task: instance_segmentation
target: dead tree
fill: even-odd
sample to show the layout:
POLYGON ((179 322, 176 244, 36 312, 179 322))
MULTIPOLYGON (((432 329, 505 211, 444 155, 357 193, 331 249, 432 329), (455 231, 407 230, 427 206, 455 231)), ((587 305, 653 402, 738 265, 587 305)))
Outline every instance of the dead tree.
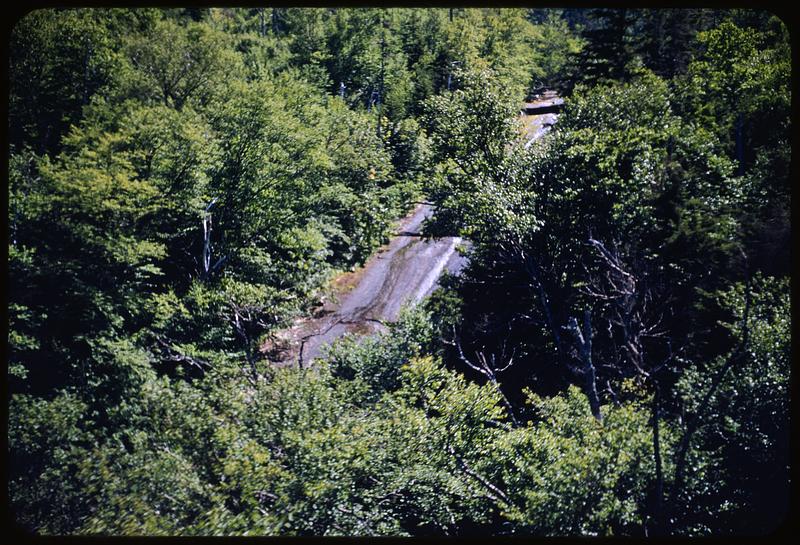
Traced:
POLYGON ((603 418, 600 406, 600 397, 597 390, 597 374, 592 355, 592 330, 590 310, 585 309, 582 329, 574 317, 569 318, 566 326, 559 327, 559 321, 550 296, 545 275, 539 262, 534 255, 525 248, 521 240, 512 240, 501 243, 501 249, 505 254, 523 265, 525 271, 530 279, 530 285, 535 290, 548 329, 551 333, 560 365, 570 371, 581 380, 583 390, 588 400, 592 414, 596 420, 602 424, 603 418), (561 330, 565 330, 572 335, 577 349, 577 366, 568 352, 568 342, 561 334, 561 330))
POLYGON ((204 211, 202 220, 203 232, 202 268, 202 272, 201 279, 206 280, 210 274, 211 264, 211 252, 212 248, 211 243, 212 221, 212 215, 211 210, 216 203, 217 199, 215 198, 207 205, 204 211))
POLYGON ((254 386, 259 378, 257 366, 259 355, 256 345, 259 333, 273 325, 268 322, 265 315, 266 307, 260 304, 241 304, 229 297, 224 314, 241 344, 249 370, 248 378, 254 386))
POLYGON ((648 339, 660 339, 671 350, 672 341, 666 334, 662 327, 665 309, 669 303, 668 294, 657 292, 648 282, 647 274, 643 271, 633 269, 624 263, 618 250, 610 250, 601 242, 590 238, 587 243, 595 249, 600 271, 598 275, 588 274, 589 282, 580 290, 586 295, 604 305, 608 311, 605 318, 608 332, 618 332, 619 345, 615 345, 616 352, 613 365, 626 377, 637 376, 644 380, 654 380, 653 375, 662 369, 671 359, 661 364, 652 364, 646 350, 648 339), (658 299, 658 305, 654 305, 654 299, 658 299))
POLYGON ((539 301, 548 329, 551 333, 559 361, 562 365, 566 365, 566 355, 555 312, 544 273, 539 262, 533 254, 527 250, 522 240, 518 238, 499 242, 499 247, 504 258, 509 261, 521 264, 530 280, 530 287, 536 292, 536 296, 539 301))
POLYGON ((583 331, 579 326, 577 320, 573 317, 570 318, 569 325, 565 328, 572 333, 578 347, 580 365, 577 369, 577 373, 584 379, 584 391, 589 401, 590 409, 595 419, 602 424, 603 418, 600 405, 600 399, 597 391, 596 382, 596 370, 592 360, 592 337, 591 314, 590 309, 584 310, 583 331))
POLYGON ((208 361, 191 356, 178 348, 168 339, 161 335, 155 335, 155 340, 165 358, 170 361, 181 364, 187 364, 197 369, 202 373, 213 366, 208 361))
MULTIPOLYGON (((552 276, 548 277, 534 253, 529 251, 521 239, 517 237, 504 240, 499 245, 503 257, 509 261, 521 264, 530 281, 530 287, 534 290, 547 326, 553 340, 559 364, 581 380, 584 393, 587 397, 592 415, 602 424, 603 418, 600 406, 600 398, 596 386, 597 374, 592 355, 592 335, 591 312, 585 309, 582 329, 575 318, 569 318, 565 327, 558 317, 564 315, 556 312, 549 290, 554 284, 552 276), (562 336, 562 330, 571 334, 576 346, 577 358, 570 354, 569 341, 562 336)), ((468 361, 462 354, 461 359, 488 377, 487 370, 468 361)), ((568 284, 568 280, 563 284, 568 284)))
MULTIPOLYGON (((603 304, 607 309, 605 320, 616 356, 609 366, 620 376, 635 377, 652 388, 653 396, 651 419, 655 472, 653 487, 653 499, 649 514, 654 523, 655 534, 659 534, 662 527, 664 478, 660 434, 661 388, 659 382, 659 373, 672 359, 671 340, 666 338, 670 353, 665 360, 656 364, 650 361, 646 349, 646 339, 664 337, 666 333, 660 329, 664 314, 654 317, 651 311, 654 294, 642 271, 636 271, 625 263, 617 249, 609 250, 602 242, 589 237, 588 242, 599 264, 599 274, 589 274, 589 281, 582 291, 591 298, 603 304), (620 344, 616 345, 614 332, 620 344)), ((646 524, 645 531, 649 533, 646 524)))
POLYGON ((472 361, 465 355, 460 342, 456 334, 454 326, 453 331, 453 340, 444 342, 456 347, 459 354, 459 358, 472 369, 478 372, 488 379, 494 386, 500 395, 512 421, 515 427, 520 425, 515 415, 513 407, 503 391, 497 378, 497 374, 506 370, 514 364, 515 348, 507 359, 506 357, 505 342, 499 361, 494 352, 487 358, 483 351, 475 351, 477 364, 472 361))
POLYGON ((212 251, 211 235, 212 231, 212 215, 211 211, 218 199, 214 198, 205 208, 202 219, 203 233, 202 268, 201 279, 205 281, 216 271, 222 266, 227 259, 227 256, 223 256, 216 261, 213 266, 211 265, 212 251))
POLYGON ((663 327, 664 314, 670 302, 669 293, 655 289, 644 267, 626 265, 617 249, 609 249, 600 241, 589 238, 588 243, 595 251, 595 255, 600 266, 597 274, 589 274, 589 281, 582 291, 591 298, 604 304, 607 310, 606 316, 607 328, 611 336, 618 338, 619 346, 613 345, 618 352, 611 366, 619 375, 638 378, 652 389, 651 422, 655 472, 654 477, 652 503, 650 507, 651 529, 645 528, 649 535, 659 535, 667 532, 669 518, 667 514, 674 505, 677 493, 681 489, 686 456, 690 439, 699 422, 709 398, 733 360, 733 356, 716 377, 697 414, 690 422, 675 454, 675 473, 668 501, 665 507, 665 479, 663 469, 663 449, 661 444, 660 427, 663 398, 662 373, 686 347, 686 342, 676 351, 672 350, 675 341, 663 327), (646 349, 654 340, 665 348, 663 357, 653 357, 646 349))

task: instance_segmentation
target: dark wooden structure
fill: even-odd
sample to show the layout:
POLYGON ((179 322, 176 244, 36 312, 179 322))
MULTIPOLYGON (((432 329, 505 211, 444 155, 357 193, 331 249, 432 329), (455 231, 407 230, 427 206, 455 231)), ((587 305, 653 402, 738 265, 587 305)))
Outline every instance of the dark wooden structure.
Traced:
POLYGON ((527 115, 539 115, 560 112, 563 106, 563 99, 559 98, 553 98, 553 99, 541 101, 537 101, 526 103, 523 108, 523 112, 527 115))

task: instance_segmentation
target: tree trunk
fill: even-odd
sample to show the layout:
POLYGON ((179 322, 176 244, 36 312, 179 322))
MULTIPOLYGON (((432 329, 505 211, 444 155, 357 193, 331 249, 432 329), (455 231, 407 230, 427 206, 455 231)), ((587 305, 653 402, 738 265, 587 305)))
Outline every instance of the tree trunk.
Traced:
POLYGON ((385 14, 382 14, 381 23, 381 38, 380 47, 381 55, 379 81, 379 85, 377 111, 377 135, 380 140, 381 137, 381 119, 383 111, 383 103, 385 71, 385 58, 386 36, 386 25, 385 14))
POLYGON ((743 176, 745 171, 744 150, 744 124, 743 115, 739 113, 736 119, 735 131, 736 147, 736 155, 738 164, 737 173, 738 176, 743 176))
POLYGON ((260 36, 263 37, 265 36, 265 17, 264 12, 265 8, 261 7, 260 9, 259 7, 260 30, 260 36))
POLYGON ((203 229, 204 237, 202 257, 202 267, 203 265, 202 279, 206 280, 209 274, 211 257, 211 241, 212 219, 210 213, 206 213, 203 218, 203 229))
POLYGON ((735 365, 739 359, 746 351, 749 340, 749 326, 748 322, 751 302, 751 291, 750 276, 748 272, 745 289, 745 306, 742 321, 742 336, 740 342, 714 377, 709 388, 699 404, 697 411, 687 424, 686 429, 675 453, 675 470, 667 507, 670 513, 670 518, 668 522, 671 526, 674 516, 677 502, 684 485, 687 457, 691 444, 692 437, 699 427, 709 407, 712 397, 722 382, 729 369, 735 365))
POLYGON ((654 394, 652 410, 653 441, 654 457, 656 477, 652 515, 654 526, 653 536, 662 536, 664 531, 663 502, 663 474, 659 427, 660 419, 660 387, 655 377, 653 381, 654 387, 654 394))
POLYGON ((584 316, 583 333, 574 317, 570 319, 569 328, 577 341, 584 379, 584 390, 587 396, 592 414, 598 422, 602 423, 603 418, 600 406, 600 401, 596 386, 596 371, 592 361, 592 347, 591 314, 587 308, 584 312, 584 316))

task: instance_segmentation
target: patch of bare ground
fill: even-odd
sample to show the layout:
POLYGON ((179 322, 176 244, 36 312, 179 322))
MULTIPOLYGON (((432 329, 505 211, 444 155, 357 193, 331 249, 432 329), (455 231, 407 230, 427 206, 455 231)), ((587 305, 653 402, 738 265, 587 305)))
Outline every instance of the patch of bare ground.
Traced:
MULTIPOLYGON (((371 265, 387 251, 391 243, 391 239, 376 250, 364 264, 349 271, 342 271, 333 276, 324 290, 320 303, 311 309, 310 315, 297 318, 290 327, 268 336, 260 348, 261 353, 276 366, 290 366, 296 361, 305 340, 312 336, 320 334, 337 324, 338 320, 335 315, 340 306, 341 300, 358 285, 371 265)), ((407 232, 407 228, 423 204, 419 203, 404 217, 396 221, 392 231, 395 235, 407 232)), ((347 325, 347 330, 357 334, 366 334, 372 330, 368 324, 353 323, 347 325)))

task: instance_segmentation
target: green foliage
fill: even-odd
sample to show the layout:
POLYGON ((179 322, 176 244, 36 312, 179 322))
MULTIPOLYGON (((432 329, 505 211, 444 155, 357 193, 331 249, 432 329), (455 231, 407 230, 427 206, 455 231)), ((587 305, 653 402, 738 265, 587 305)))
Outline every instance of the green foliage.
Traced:
POLYGON ((789 284, 788 280, 789 34, 777 18, 751 12, 603 12, 599 19, 573 10, 217 8, 213 9, 72 9, 35 11, 19 21, 10 38, 8 215, 9 329, 9 501, 20 527, 39 534, 208 535, 638 535, 658 530, 688 535, 761 531, 781 522, 788 481, 789 284), (393 222, 421 197, 439 205, 428 231, 441 235, 462 234, 472 242, 469 270, 419 308, 407 310, 379 336, 340 339, 310 370, 270 366, 260 347, 316 303, 333 274, 362 263, 387 239, 393 222), (532 89, 568 81, 576 54, 588 79, 570 94, 555 129, 538 144, 525 147, 517 119, 520 100, 532 89), (563 361, 577 357, 575 347, 552 336, 583 309, 591 309, 594 357, 604 420, 598 423, 563 361), (642 349, 648 370, 664 358, 663 370, 649 375, 623 368, 631 317, 645 314, 657 307, 660 323, 642 349), (586 242, 588 236, 606 243, 635 280, 624 306, 593 291, 615 276, 586 242), (467 357, 495 364, 499 354, 516 364, 497 373, 461 373, 467 357), (687 438, 685 483, 676 489, 677 453, 687 438), (692 436, 683 413, 704 416, 692 436), (741 281, 742 268, 758 269, 748 285, 741 281))
MULTIPOLYGON (((515 430, 504 437, 502 444, 504 453, 502 474, 509 484, 509 493, 517 502, 506 516, 519 524, 517 531, 548 535, 586 535, 599 536, 636 534, 642 521, 642 508, 646 504, 647 488, 653 472, 653 451, 646 409, 637 403, 604 407, 605 418, 602 426, 593 418, 579 388, 570 387, 566 395, 549 400, 529 393, 529 401, 537 412, 537 424, 515 430)), ((661 431, 664 444, 674 443, 676 434, 666 425, 661 431)))
POLYGON ((588 13, 587 24, 581 34, 586 43, 578 54, 576 76, 581 82, 602 83, 612 81, 629 79, 636 68, 636 58, 633 53, 632 35, 630 29, 633 15, 632 10, 622 9, 597 8, 588 13))
POLYGON ((167 106, 180 110, 190 101, 202 105, 206 103, 223 75, 230 76, 237 72, 237 59, 225 46, 225 36, 215 32, 203 23, 188 22, 184 27, 175 22, 167 19, 156 23, 148 33, 143 35, 133 35, 126 45, 126 52, 138 77, 132 84, 133 90, 142 101, 162 101, 167 106))
POLYGON ((426 119, 435 158, 438 162, 436 177, 431 189, 432 199, 441 202, 441 210, 434 219, 431 231, 440 234, 448 234, 457 231, 475 241, 480 241, 483 237, 496 235, 498 227, 504 233, 537 227, 535 218, 525 218, 520 209, 526 207, 525 198, 514 185, 517 165, 509 156, 508 150, 514 140, 518 126, 514 116, 515 108, 512 100, 492 77, 489 71, 478 73, 464 72, 458 91, 429 100, 426 119))
MULTIPOLYGON (((711 454, 707 470, 714 485, 708 489, 699 482, 681 500, 697 525, 702 525, 708 518, 707 512, 717 512, 718 497, 726 498, 719 521, 705 531, 739 533, 759 533, 773 529, 783 521, 788 504, 789 448, 788 416, 789 412, 790 324, 788 281, 757 275, 749 288, 740 283, 719 294, 723 307, 733 310, 733 317, 738 323, 724 323, 739 341, 742 337, 745 306, 749 304, 748 341, 743 355, 724 377, 719 387, 709 399, 709 406, 696 441, 696 447, 711 454), (748 526, 747 521, 757 519, 763 522, 758 530, 748 526)), ((710 388, 712 380, 729 356, 725 355, 705 365, 695 365, 688 369, 677 385, 687 412, 695 412, 710 388)))
POLYGON ((10 396, 9 403, 9 500, 17 509, 17 522, 25 529, 47 534, 61 534, 73 531, 75 522, 85 511, 86 498, 80 482, 75 478, 80 462, 91 442, 91 436, 86 429, 86 407, 75 395, 63 394, 51 400, 21 394, 10 396))
POLYGON ((83 107, 87 105, 93 95, 105 93, 112 86, 115 72, 120 69, 119 47, 113 43, 115 32, 128 25, 120 24, 115 9, 105 16, 98 10, 66 10, 60 11, 43 9, 32 12, 18 22, 11 34, 9 46, 10 59, 9 74, 9 120, 10 144, 18 149, 28 145, 40 153, 55 152, 59 149, 61 137, 80 119, 83 107))
POLYGON ((429 316, 422 310, 403 309, 396 323, 391 324, 388 332, 362 340, 352 336, 348 336, 336 342, 329 351, 328 358, 332 375, 361 382, 368 390, 364 394, 366 400, 374 400, 385 392, 390 392, 398 389, 402 365, 411 359, 430 352, 434 339, 429 316))
POLYGON ((727 148, 728 155, 735 159, 738 167, 737 174, 744 177, 743 208, 743 224, 750 253, 755 261, 763 263, 765 273, 781 275, 789 271, 789 255, 782 248, 787 247, 789 228, 788 218, 790 130, 790 54, 782 23, 775 18, 769 28, 776 27, 778 32, 767 32, 740 26, 728 21, 697 36, 703 50, 690 65, 686 79, 679 82, 677 89, 685 111, 703 125, 710 126, 727 148))
POLYGON ((636 36, 634 40, 636 49, 642 58, 642 63, 661 77, 671 77, 685 72, 692 56, 692 52, 697 31, 702 28, 700 10, 685 9, 665 10, 651 10, 640 10, 633 24, 636 36))
MULTIPOLYGON (((782 105, 785 52, 783 45, 770 45, 766 32, 727 23, 698 37, 705 49, 688 67, 688 73, 705 91, 687 91, 685 78, 669 82, 642 70, 622 71, 631 58, 620 57, 616 76, 610 64, 604 78, 631 80, 575 88, 551 134, 525 152, 514 135, 497 130, 511 121, 511 112, 500 116, 504 102, 486 89, 484 102, 461 101, 482 114, 462 124, 444 98, 431 101, 431 137, 440 164, 433 198, 441 205, 433 226, 467 235, 475 244, 467 276, 454 283, 452 299, 461 314, 454 322, 447 307, 439 307, 439 320, 457 328, 444 337, 460 339, 459 351, 448 353, 453 365, 462 366, 463 352, 490 359, 515 347, 521 369, 498 380, 514 403, 519 401, 518 389, 527 383, 546 393, 560 393, 569 381, 585 385, 585 375, 569 371, 578 358, 578 350, 564 327, 570 318, 591 309, 592 351, 601 398, 616 399, 628 374, 619 364, 631 355, 631 327, 651 313, 658 330, 640 346, 651 362, 666 361, 664 375, 645 379, 665 389, 668 429, 681 410, 672 385, 681 374, 711 383, 714 367, 697 363, 715 360, 720 369, 737 336, 720 324, 735 308, 710 295, 736 284, 748 263, 774 274, 789 271, 760 258, 765 255, 785 257, 776 244, 766 246, 767 231, 783 240, 787 194, 775 188, 783 182, 786 168, 765 172, 790 148, 780 137, 790 117, 782 105), (752 96, 774 105, 776 131, 751 130, 758 117, 745 112, 752 96), (747 156, 732 150, 731 136, 743 147, 763 150, 751 168, 747 156), (751 207, 753 191, 774 195, 767 204, 751 207), (502 134, 492 149, 479 145, 482 134, 502 134), (610 293, 599 288, 619 281, 625 275, 629 287, 610 293), (776 93, 755 82, 766 76, 775 82, 776 93), (607 263, 608 255, 620 257, 616 274, 607 263), (693 100, 704 92, 708 102, 694 110, 693 100), (759 63, 768 58, 777 60, 770 69, 758 70, 759 63), (674 346, 681 345, 682 356, 672 363, 674 346), (593 240, 605 243, 606 254, 599 252, 593 240), (721 89, 734 89, 728 103, 721 89), (752 81, 752 91, 737 87, 752 81)), ((638 477, 641 523, 632 521, 633 510, 613 510, 610 526, 563 528, 556 532, 628 533, 664 510, 675 510, 666 531, 694 534, 724 531, 726 520, 741 531, 774 526, 785 505, 781 496, 767 501, 753 469, 760 464, 733 440, 736 412, 731 403, 717 409, 730 430, 712 441, 690 443, 686 456, 687 491, 659 498, 644 477, 655 473, 652 464, 638 477), (750 501, 775 506, 758 513, 741 507, 750 501), (665 508, 661 501, 678 502, 665 508)), ((774 416, 775 423, 761 438, 763 445, 783 445, 785 416, 774 416)), ((677 447, 663 455, 659 489, 669 491, 677 447)), ((784 464, 763 479, 782 491, 786 484, 784 464)), ((662 446, 689 432, 677 428, 661 434, 662 446)), ((544 505, 542 513, 565 517, 569 507, 544 505)), ((774 381, 787 378, 786 369, 775 372, 774 381)), ((778 358, 782 348, 774 344, 770 357, 778 358)), ((773 292, 787 294, 787 285, 773 292)), ((618 33, 608 39, 628 39, 618 33)))
POLYGON ((548 10, 546 17, 541 23, 536 25, 533 31, 532 50, 528 54, 534 57, 532 87, 535 89, 552 86, 561 82, 565 77, 565 73, 568 69, 571 58, 579 52, 583 44, 580 38, 570 31, 567 21, 552 10, 548 10))

